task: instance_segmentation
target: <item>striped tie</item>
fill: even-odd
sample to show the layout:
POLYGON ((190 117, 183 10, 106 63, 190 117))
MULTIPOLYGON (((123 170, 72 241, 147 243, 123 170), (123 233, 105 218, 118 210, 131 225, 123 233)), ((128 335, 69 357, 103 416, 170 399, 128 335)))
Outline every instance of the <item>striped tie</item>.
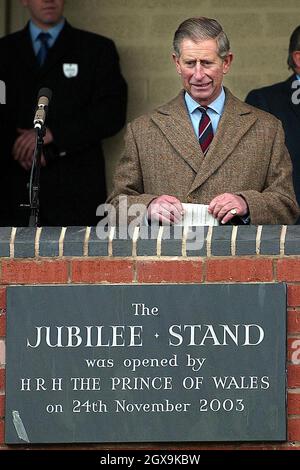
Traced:
POLYGON ((207 108, 205 107, 199 106, 199 110, 200 110, 202 114, 201 119, 199 125, 199 142, 204 155, 206 154, 212 141, 213 137, 213 130, 211 121, 207 113, 207 108))
POLYGON ((37 59, 40 66, 42 66, 44 63, 46 59, 49 47, 49 43, 48 42, 51 37, 50 33, 46 33, 43 32, 39 33, 38 38, 40 42, 41 45, 39 50, 37 54, 37 59))

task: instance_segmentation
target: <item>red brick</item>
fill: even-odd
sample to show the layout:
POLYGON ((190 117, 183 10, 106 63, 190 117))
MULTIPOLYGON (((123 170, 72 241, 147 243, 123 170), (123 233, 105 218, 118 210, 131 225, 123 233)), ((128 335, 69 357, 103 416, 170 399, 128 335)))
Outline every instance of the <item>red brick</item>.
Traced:
POLYGON ((291 441, 300 441, 300 419, 296 418, 297 419, 289 419, 288 422, 288 440, 291 441))
POLYGON ((12 260, 8 261, 2 261, 2 283, 7 284, 32 284, 55 283, 66 283, 68 280, 68 262, 60 260, 40 261, 27 261, 12 260))
POLYGON ((277 279, 280 281, 300 281, 300 258, 296 258, 298 259, 279 259, 277 262, 277 279))
POLYGON ((156 282, 155 283, 165 282, 176 283, 193 283, 202 281, 202 261, 177 261, 171 260, 167 261, 137 261, 137 282, 148 283, 156 282))
POLYGON ((288 311, 288 332, 291 334, 300 333, 300 310, 292 310, 288 311))
POLYGON ((300 306, 300 285, 288 285, 287 298, 288 302, 288 306, 293 307, 300 306))
POLYGON ((4 420, 0 419, 0 444, 4 444, 4 420))
POLYGON ((256 444, 250 444, 250 446, 247 442, 246 444, 242 444, 237 447, 236 450, 247 450, 251 451, 260 450, 275 450, 276 448, 277 447, 272 444, 260 444, 262 443, 256 444))
POLYGON ((251 259, 225 259, 211 260, 213 259, 207 261, 207 268, 206 279, 208 282, 221 281, 230 281, 253 282, 260 281, 264 282, 273 280, 273 263, 271 259, 261 259, 257 260, 251 259))
POLYGON ((6 307, 6 289, 5 287, 1 287, 0 290, 0 309, 5 309, 6 307))
POLYGON ((0 395, 0 418, 3 418, 4 416, 5 410, 4 412, 5 408, 5 397, 4 395, 0 395))
POLYGON ((300 387, 300 365, 289 365, 288 368, 288 387, 291 388, 296 388, 300 387))
POLYGON ((300 335, 297 337, 289 337, 287 340, 287 347, 288 345, 287 351, 288 361, 290 361, 294 364, 300 364, 300 335))
POLYGON ((0 337, 5 336, 6 328, 6 315, 2 314, 0 314, 0 337))
POLYGON ((288 396, 288 414, 295 415, 300 415, 300 393, 289 393, 288 396))
POLYGON ((4 391, 5 385, 5 369, 1 368, 0 371, 0 391, 4 391))
POLYGON ((73 260, 71 265, 72 273, 72 281, 76 283, 95 283, 99 282, 120 283, 129 283, 133 281, 134 277, 134 273, 133 262, 128 260, 117 260, 98 259, 96 260, 73 260))

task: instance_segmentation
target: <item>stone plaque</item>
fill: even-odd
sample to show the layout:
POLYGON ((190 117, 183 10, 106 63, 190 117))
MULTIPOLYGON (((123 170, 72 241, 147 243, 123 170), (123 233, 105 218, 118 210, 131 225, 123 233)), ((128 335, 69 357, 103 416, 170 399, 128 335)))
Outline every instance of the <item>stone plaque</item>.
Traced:
POLYGON ((119 285, 19 286, 8 288, 7 323, 6 416, 6 444, 38 443, 227 441, 286 440, 285 356, 286 334, 286 288, 284 284, 223 284, 195 285, 119 285))

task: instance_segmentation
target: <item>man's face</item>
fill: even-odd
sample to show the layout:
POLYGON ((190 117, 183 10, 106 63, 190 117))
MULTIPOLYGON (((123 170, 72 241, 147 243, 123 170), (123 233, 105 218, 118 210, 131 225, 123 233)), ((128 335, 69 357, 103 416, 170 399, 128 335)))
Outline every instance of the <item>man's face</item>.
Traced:
POLYGON ((300 73, 300 51, 294 51, 292 54, 293 60, 295 65, 294 69, 295 73, 299 75, 300 73))
POLYGON ((61 19, 63 14, 64 4, 64 0, 22 0, 22 4, 28 8, 33 22, 42 29, 47 29, 57 24, 61 19))
POLYGON ((180 58, 173 54, 173 59, 175 63, 177 71, 181 76, 184 89, 188 92, 193 99, 202 105, 207 106, 217 98, 221 91, 223 79, 223 75, 227 73, 230 67, 232 60, 232 56, 231 52, 223 61, 218 55, 217 50, 217 43, 215 39, 211 39, 195 42, 187 38, 182 40, 180 47, 180 58))

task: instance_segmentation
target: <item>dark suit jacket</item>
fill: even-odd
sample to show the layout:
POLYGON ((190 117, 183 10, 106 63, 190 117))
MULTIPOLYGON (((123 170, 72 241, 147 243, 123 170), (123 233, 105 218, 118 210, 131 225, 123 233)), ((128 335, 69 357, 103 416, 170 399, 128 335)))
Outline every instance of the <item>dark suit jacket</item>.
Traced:
MULTIPOLYGON (((127 86, 120 72, 118 55, 114 44, 110 39, 91 33, 73 28, 67 22, 50 51, 44 64, 40 69, 33 51, 28 25, 25 29, 0 39, 0 80, 6 81, 7 99, 1 113, 6 125, 5 132, 2 124, 1 148, 11 147, 17 135, 16 128, 31 128, 39 89, 43 87, 49 87, 53 92, 46 124, 51 130, 54 136, 54 143, 45 148, 45 154, 48 161, 47 166, 41 170, 41 185, 40 200, 42 225, 94 225, 97 220, 95 215, 97 206, 106 199, 104 160, 101 147, 101 140, 118 132, 125 123, 127 96, 127 86), (68 78, 63 71, 63 64, 78 64, 78 75, 68 78)), ((28 214, 21 215, 17 205, 28 201, 26 185, 29 179, 29 172, 24 171, 17 162, 13 162, 10 155, 1 156, 3 165, 4 161, 9 162, 8 172, 10 181, 7 190, 11 193, 7 197, 11 204, 9 225, 27 225, 28 214)))
POLYGON ((194 131, 185 103, 183 91, 174 99, 151 113, 138 118, 128 125, 125 144, 125 151, 116 170, 114 182, 114 189, 108 200, 118 208, 119 197, 123 195, 128 197, 128 206, 143 204, 145 208, 155 197, 165 194, 177 197, 181 202, 209 204, 216 195, 228 192, 242 195, 248 203, 252 224, 293 224, 299 215, 292 182, 292 167, 289 155, 284 143, 284 133, 280 121, 271 115, 242 102, 225 89, 226 99, 223 113, 213 140, 205 157, 202 152, 194 131))
MULTIPOLYGON (((300 202, 300 106, 292 102, 292 95, 298 89, 292 88, 292 83, 296 80, 296 76, 292 75, 289 79, 283 82, 259 89, 251 91, 246 98, 246 102, 272 114, 281 120, 285 132, 286 144, 289 151, 293 165, 293 178, 296 196, 299 204, 300 202)), ((299 98, 299 86, 297 97, 299 98)))

